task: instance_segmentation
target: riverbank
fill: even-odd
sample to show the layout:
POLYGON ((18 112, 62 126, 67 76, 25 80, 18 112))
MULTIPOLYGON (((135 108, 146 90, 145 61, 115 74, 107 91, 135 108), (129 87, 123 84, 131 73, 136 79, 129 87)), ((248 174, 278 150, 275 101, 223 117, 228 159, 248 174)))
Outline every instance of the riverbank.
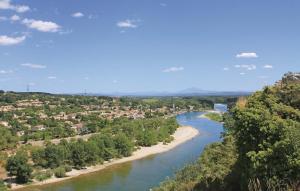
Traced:
POLYGON ((193 138, 199 134, 198 130, 192 127, 188 126, 182 126, 184 127, 179 127, 173 135, 174 139, 171 143, 165 145, 162 143, 149 147, 142 147, 138 150, 133 153, 130 157, 125 157, 120 159, 116 159, 109 162, 105 162, 104 164, 88 167, 86 169, 78 170, 74 170, 74 169, 70 172, 67 173, 67 177, 63 178, 57 178, 53 177, 44 181, 40 182, 35 182, 30 185, 12 185, 12 190, 15 190, 30 186, 47 184, 54 183, 77 177, 81 175, 99 171, 105 168, 113 165, 127 162, 139 159, 155 154, 166 152, 187 141, 193 138))
POLYGON ((206 114, 211 113, 222 114, 222 112, 221 111, 213 110, 209 110, 204 113, 198 116, 198 118, 208 118, 209 119, 206 115, 206 114))
POLYGON ((221 123, 223 122, 223 117, 222 115, 223 113, 219 111, 214 110, 212 111, 208 111, 204 113, 197 117, 200 118, 204 118, 214 121, 221 123))

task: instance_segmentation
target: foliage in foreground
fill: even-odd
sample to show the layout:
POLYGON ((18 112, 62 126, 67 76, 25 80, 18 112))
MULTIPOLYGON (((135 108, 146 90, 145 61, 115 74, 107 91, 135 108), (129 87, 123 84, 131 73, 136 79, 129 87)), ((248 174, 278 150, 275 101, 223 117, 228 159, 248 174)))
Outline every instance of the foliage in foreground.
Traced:
POLYGON ((277 83, 273 86, 264 88, 263 91, 259 91, 255 93, 246 100, 238 101, 235 107, 231 109, 229 113, 225 115, 225 125, 224 141, 221 143, 213 143, 205 149, 199 160, 195 164, 189 165, 177 173, 175 177, 162 183, 159 188, 155 188, 156 191, 185 191, 199 190, 237 191, 241 190, 258 191, 269 191, 300 190, 300 87, 300 73, 289 73, 284 76, 282 80, 277 83))
POLYGON ((4 183, 4 181, 0 179, 0 191, 7 191, 7 187, 6 186, 4 183))
POLYGON ((198 160, 194 163, 188 165, 181 170, 177 172, 174 178, 167 180, 160 185, 160 187, 154 189, 154 191, 179 191, 202 190, 228 190, 231 186, 230 182, 233 180, 234 174, 232 174, 231 170, 237 159, 237 155, 233 138, 230 135, 221 142, 214 143, 207 146, 198 160))

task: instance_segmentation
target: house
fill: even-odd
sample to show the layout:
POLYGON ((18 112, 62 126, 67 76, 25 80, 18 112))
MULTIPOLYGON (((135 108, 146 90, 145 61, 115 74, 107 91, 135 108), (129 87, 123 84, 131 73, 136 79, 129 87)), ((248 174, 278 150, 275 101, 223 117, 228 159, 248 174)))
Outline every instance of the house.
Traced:
POLYGON ((84 124, 82 123, 78 123, 80 124, 76 124, 72 126, 71 125, 71 129, 73 129, 76 133, 80 134, 83 130, 84 128, 84 124))

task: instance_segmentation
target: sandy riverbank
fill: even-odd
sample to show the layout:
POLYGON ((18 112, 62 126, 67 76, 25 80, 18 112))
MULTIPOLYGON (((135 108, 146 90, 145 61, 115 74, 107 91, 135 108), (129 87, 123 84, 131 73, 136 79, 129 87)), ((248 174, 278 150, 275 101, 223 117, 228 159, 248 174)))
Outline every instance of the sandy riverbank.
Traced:
MULTIPOLYGON (((31 186, 36 185, 41 185, 53 183, 62 181, 82 175, 98 171, 103 169, 109 166, 139 159, 146 157, 150 155, 161 153, 168 151, 185 142, 193 138, 199 134, 198 130, 192 127, 188 126, 182 126, 184 127, 179 127, 173 135, 174 139, 171 143, 165 145, 162 143, 160 143, 151 147, 142 147, 138 150, 133 153, 132 156, 119 159, 116 159, 110 162, 105 162, 104 164, 88 167, 86 169, 78 170, 71 170, 73 171, 67 173, 67 177, 63 178, 56 178, 54 177, 44 181, 40 182, 35 182, 31 184, 31 186)), ((26 187, 27 186, 21 185, 12 185, 12 190, 14 190, 26 187)))
POLYGON ((204 113, 198 116, 198 118, 205 118, 210 119, 205 115, 208 113, 216 113, 221 114, 222 112, 215 110, 209 110, 204 113))

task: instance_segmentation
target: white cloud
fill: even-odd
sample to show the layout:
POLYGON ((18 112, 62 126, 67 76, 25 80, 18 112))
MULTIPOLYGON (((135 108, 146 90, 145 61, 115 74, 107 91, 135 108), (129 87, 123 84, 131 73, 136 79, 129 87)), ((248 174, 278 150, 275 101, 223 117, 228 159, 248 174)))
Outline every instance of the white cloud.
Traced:
POLYGON ((171 68, 167 68, 162 71, 166 73, 172 72, 176 72, 184 70, 184 67, 169 67, 171 68))
POLYGON ((117 24, 118 27, 123 28, 136 28, 138 27, 136 23, 138 21, 134 20, 127 19, 123 21, 119 21, 117 24))
POLYGON ((241 72, 240 75, 245 75, 245 73, 243 72, 241 72))
POLYGON ((19 13, 21 13, 29 11, 31 9, 27 6, 21 5, 19 6, 18 4, 16 7, 15 5, 15 10, 19 13))
POLYGON ((73 13, 71 16, 75 18, 79 18, 84 16, 84 14, 80 12, 75 12, 77 13, 73 13))
POLYGON ((274 67, 271 65, 264 65, 263 68, 268 69, 272 69, 274 67))
POLYGON ((0 0, 0 9, 12 9, 12 5, 10 4, 10 0, 0 0))
POLYGON ((14 15, 9 18, 8 18, 4 16, 0 16, 0 21, 7 21, 8 20, 12 21, 16 21, 20 20, 20 17, 18 15, 14 14, 14 15))
POLYGON ((0 70, 0 74, 6 74, 13 73, 13 71, 11 70, 0 70))
POLYGON ((0 9, 5 10, 13 10, 19 13, 23 13, 29 11, 30 9, 30 7, 25 5, 15 5, 11 4, 11 0, 0 0, 0 9))
POLYGON ((18 15, 14 15, 10 17, 11 22, 12 21, 16 21, 20 20, 20 17, 18 15))
POLYGON ((44 69, 47 67, 45 65, 41 65, 29 63, 25 63, 20 65, 22 66, 35 69, 44 69))
POLYGON ((48 76, 48 79, 53 80, 58 78, 55 76, 48 76))
POLYGON ((248 65, 245 64, 241 65, 236 65, 233 67, 238 68, 250 70, 255 70, 256 69, 256 65, 250 64, 252 65, 248 65))
POLYGON ((230 69, 228 67, 224 67, 223 69, 224 71, 228 71, 230 69))
POLYGON ((236 58, 257 58, 258 56, 256 53, 252 52, 243 52, 238 54, 237 53, 236 58))
POLYGON ((14 37, 10 37, 5 35, 1 35, 3 36, 0 36, 0 47, 1 45, 4 46, 15 45, 23 42, 26 38, 26 36, 14 37))
POLYGON ((45 21, 30 19, 23 19, 22 23, 26 25, 29 28, 35 29, 42 32, 58 32, 61 27, 57 24, 53 22, 49 21, 45 21))

